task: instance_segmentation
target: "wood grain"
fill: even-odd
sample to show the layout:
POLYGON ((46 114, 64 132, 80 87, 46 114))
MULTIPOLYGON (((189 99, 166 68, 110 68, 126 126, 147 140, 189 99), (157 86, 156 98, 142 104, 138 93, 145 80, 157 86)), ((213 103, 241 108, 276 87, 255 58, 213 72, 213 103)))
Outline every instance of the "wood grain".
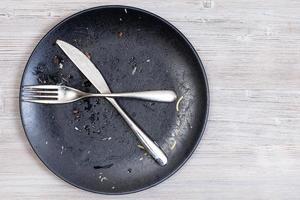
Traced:
POLYGON ((112 1, 86 0, 49 0, 2 0, 0 4, 0 193, 1 199, 53 199, 57 200, 64 199, 184 199, 252 199, 299 199, 300 191, 300 106, 300 21, 300 1, 296 0, 214 0, 172 0, 160 1, 116 0, 112 1), (41 163, 31 149, 22 129, 18 108, 18 89, 22 73, 27 60, 36 44, 49 29, 67 16, 83 9, 106 4, 119 4, 135 6, 151 11, 168 20, 181 30, 196 48, 205 66, 209 80, 211 95, 211 103, 209 121, 204 137, 195 153, 183 168, 168 180, 148 190, 130 195, 116 196, 99 195, 79 190, 57 178, 41 163))

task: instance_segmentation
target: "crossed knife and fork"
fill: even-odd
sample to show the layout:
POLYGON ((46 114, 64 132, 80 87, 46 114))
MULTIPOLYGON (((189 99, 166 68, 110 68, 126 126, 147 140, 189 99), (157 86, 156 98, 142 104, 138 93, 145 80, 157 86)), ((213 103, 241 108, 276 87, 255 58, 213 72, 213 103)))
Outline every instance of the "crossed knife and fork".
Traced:
POLYGON ((172 102, 176 100, 177 96, 175 92, 171 90, 162 90, 148 91, 134 92, 116 93, 112 93, 104 78, 100 72, 87 56, 78 49, 70 44, 61 40, 57 40, 56 43, 70 59, 75 65, 97 89, 100 93, 93 94, 84 92, 70 87, 58 85, 46 85, 24 86, 22 92, 22 100, 27 102, 47 104, 60 104, 73 102, 83 98, 92 97, 104 97, 112 104, 135 134, 148 153, 153 157, 156 162, 162 166, 166 165, 168 161, 167 157, 157 144, 140 128, 133 121, 117 103, 114 98, 131 98, 154 101, 165 102, 172 102))

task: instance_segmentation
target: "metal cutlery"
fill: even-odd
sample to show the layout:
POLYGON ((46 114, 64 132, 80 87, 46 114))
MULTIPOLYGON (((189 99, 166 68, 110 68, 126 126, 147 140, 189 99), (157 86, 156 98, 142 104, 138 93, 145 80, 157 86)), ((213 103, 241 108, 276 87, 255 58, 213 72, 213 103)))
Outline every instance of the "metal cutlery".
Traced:
POLYGON ((89 93, 78 90, 74 88, 69 87, 60 85, 37 85, 33 86, 24 86, 22 89, 22 100, 29 102, 47 104, 61 104, 73 102, 79 100, 83 98, 92 97, 97 97, 128 98, 132 98, 146 100, 164 102, 171 102, 175 101, 177 97, 174 91, 168 90, 163 90, 147 91, 137 92, 115 93, 104 94, 96 93, 89 93))
MULTIPOLYGON (((61 40, 57 40, 56 42, 58 45, 71 60, 75 65, 86 77, 98 90, 100 93, 107 94, 111 93, 109 87, 104 79, 104 78, 100 72, 87 56, 75 47, 61 40)), ((166 155, 160 148, 142 129, 137 126, 134 122, 125 112, 113 98, 107 97, 106 98, 115 108, 127 123, 130 128, 131 128, 138 138, 141 143, 153 158, 162 166, 166 165, 168 160, 166 155)))

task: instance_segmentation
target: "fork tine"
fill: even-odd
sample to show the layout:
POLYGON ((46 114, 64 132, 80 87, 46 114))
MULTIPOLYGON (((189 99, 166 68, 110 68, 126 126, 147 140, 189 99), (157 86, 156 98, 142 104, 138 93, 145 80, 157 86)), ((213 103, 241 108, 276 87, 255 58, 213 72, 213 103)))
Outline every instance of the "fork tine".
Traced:
POLYGON ((48 95, 38 95, 32 94, 34 95, 29 94, 31 95, 22 95, 22 97, 28 98, 45 99, 57 100, 58 98, 59 97, 52 95, 54 96, 48 95))
POLYGON ((33 93, 48 94, 58 94, 58 91, 48 90, 38 90, 26 89, 28 90, 23 90, 22 94, 23 92, 23 94, 26 93, 32 94, 33 93))
POLYGON ((51 89, 57 89, 62 86, 52 85, 33 85, 31 86, 23 86, 23 89, 27 90, 28 89, 46 89, 44 90, 51 89))
POLYGON ((22 99, 22 101, 27 102, 35 103, 46 104, 58 104, 61 103, 56 100, 42 100, 38 99, 40 100, 34 99, 22 99))

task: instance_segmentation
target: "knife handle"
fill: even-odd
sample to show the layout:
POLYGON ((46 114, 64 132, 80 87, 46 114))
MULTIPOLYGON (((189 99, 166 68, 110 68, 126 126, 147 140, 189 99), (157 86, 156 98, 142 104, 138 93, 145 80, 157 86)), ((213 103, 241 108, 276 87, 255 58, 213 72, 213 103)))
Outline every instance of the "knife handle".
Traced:
POLYGON ((107 99, 115 108, 123 118, 136 135, 137 136, 139 140, 147 151, 155 160, 158 163, 162 166, 166 165, 167 163, 167 157, 165 154, 154 141, 149 138, 146 133, 143 132, 135 123, 125 112, 113 98, 108 98, 107 96, 107 99))

